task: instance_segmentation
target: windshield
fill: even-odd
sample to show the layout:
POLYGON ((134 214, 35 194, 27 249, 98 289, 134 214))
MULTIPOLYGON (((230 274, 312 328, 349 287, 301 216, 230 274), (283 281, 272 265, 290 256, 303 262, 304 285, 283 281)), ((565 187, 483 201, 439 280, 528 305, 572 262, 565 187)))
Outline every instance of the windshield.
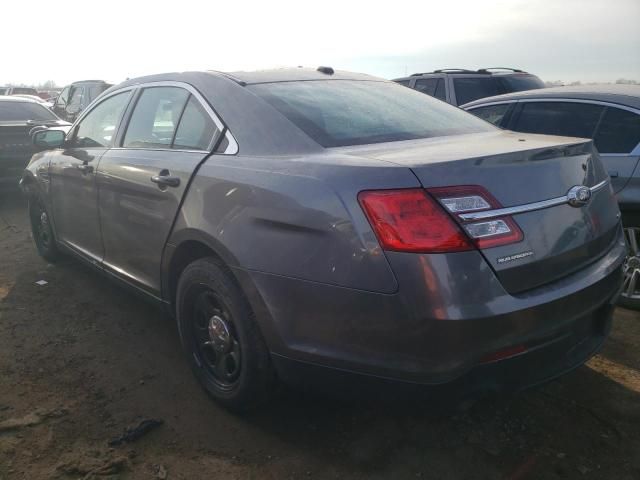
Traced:
POLYGON ((317 142, 325 147, 332 147, 396 141, 490 131, 492 127, 474 116, 431 97, 391 82, 338 80, 267 83, 248 86, 252 91, 265 100, 317 142))
POLYGON ((54 121, 58 119, 52 112, 45 107, 37 103, 18 101, 0 101, 0 121, 26 121, 30 120, 37 121, 54 121))
POLYGON ((533 75, 510 75, 508 76, 501 77, 504 85, 506 93, 521 91, 544 88, 544 83, 537 77, 533 75))

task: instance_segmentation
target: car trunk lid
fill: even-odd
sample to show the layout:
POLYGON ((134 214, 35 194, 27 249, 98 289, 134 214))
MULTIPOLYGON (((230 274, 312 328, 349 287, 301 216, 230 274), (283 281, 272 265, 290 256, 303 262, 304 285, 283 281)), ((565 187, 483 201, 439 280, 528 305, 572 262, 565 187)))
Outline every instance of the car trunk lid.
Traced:
MULTIPOLYGON (((486 133, 347 148, 352 153, 407 166, 413 171, 425 189, 438 191, 443 187, 476 185, 484 188, 503 207, 520 207, 524 210, 510 215, 522 232, 522 239, 514 243, 480 249, 508 292, 519 293, 555 280, 586 266, 608 251, 619 231, 619 212, 605 171, 590 141, 572 138, 522 134, 507 132, 486 133), (584 205, 574 207, 567 203, 567 193, 575 186, 594 187, 590 200, 584 205), (553 199, 557 200, 554 205, 539 204, 553 199)), ((460 219, 459 215, 453 214, 461 224, 469 224, 460 219)))

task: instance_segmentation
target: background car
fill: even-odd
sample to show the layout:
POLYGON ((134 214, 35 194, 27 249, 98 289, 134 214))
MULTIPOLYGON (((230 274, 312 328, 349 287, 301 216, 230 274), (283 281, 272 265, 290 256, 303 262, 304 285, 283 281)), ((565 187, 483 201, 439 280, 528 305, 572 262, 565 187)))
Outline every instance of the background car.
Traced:
POLYGON ((544 88, 544 83, 536 76, 518 69, 504 68, 486 68, 477 70, 455 69, 444 69, 423 73, 415 73, 408 77, 398 78, 393 81, 454 105, 460 105, 481 98, 517 91, 544 88))
POLYGON ((33 95, 37 96, 38 92, 35 88, 27 87, 2 87, 0 90, 0 95, 15 95, 20 94, 33 95))
POLYGON ((609 331, 614 301, 620 288, 625 250, 617 205, 611 194, 609 179, 590 140, 507 133, 457 108, 383 79, 321 67, 232 73, 186 72, 131 79, 107 91, 79 117, 67 136, 48 130, 35 133, 35 143, 48 150, 34 156, 23 176, 34 237, 40 255, 52 262, 66 251, 175 313, 184 352, 197 378, 210 395, 229 408, 246 408, 269 397, 277 380, 321 379, 339 372, 430 385, 458 381, 469 389, 522 389, 578 367, 600 348, 609 331))
POLYGON ((595 85, 591 86, 569 86, 522 92, 483 99, 461 106, 466 110, 502 128, 514 131, 580 137, 593 139, 611 179, 620 207, 629 249, 625 273, 625 288, 620 298, 620 304, 636 309, 640 308, 640 196, 640 171, 638 164, 640 157, 640 85, 595 85))
POLYGON ((53 106, 53 111, 61 118, 72 123, 82 111, 96 98, 103 92, 112 86, 112 85, 101 80, 86 80, 72 83, 64 88, 57 97, 53 106))
POLYGON ((30 132, 39 126, 61 128, 70 126, 70 124, 61 120, 47 108, 40 103, 30 99, 17 96, 0 96, 0 189, 11 187, 17 188, 22 174, 32 155, 38 150, 31 141, 30 132))

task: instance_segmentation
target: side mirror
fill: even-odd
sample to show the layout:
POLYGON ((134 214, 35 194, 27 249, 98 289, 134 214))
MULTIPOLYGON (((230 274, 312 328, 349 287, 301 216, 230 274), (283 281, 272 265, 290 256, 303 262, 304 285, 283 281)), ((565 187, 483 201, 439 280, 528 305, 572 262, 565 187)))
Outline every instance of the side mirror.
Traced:
POLYGON ((62 147, 64 144, 66 135, 64 131, 58 130, 39 130, 34 133, 32 137, 34 145, 45 149, 50 149, 62 147))

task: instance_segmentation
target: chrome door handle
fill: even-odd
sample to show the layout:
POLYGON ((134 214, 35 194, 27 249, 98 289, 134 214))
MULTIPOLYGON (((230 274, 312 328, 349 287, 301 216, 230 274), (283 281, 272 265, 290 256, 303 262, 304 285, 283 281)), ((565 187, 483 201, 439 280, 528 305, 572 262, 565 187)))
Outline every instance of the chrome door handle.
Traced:
POLYGON ((159 175, 155 175, 151 177, 150 181, 157 184, 161 187, 165 187, 167 186, 172 187, 176 187, 180 185, 180 178, 175 176, 171 176, 167 170, 162 170, 159 175))

